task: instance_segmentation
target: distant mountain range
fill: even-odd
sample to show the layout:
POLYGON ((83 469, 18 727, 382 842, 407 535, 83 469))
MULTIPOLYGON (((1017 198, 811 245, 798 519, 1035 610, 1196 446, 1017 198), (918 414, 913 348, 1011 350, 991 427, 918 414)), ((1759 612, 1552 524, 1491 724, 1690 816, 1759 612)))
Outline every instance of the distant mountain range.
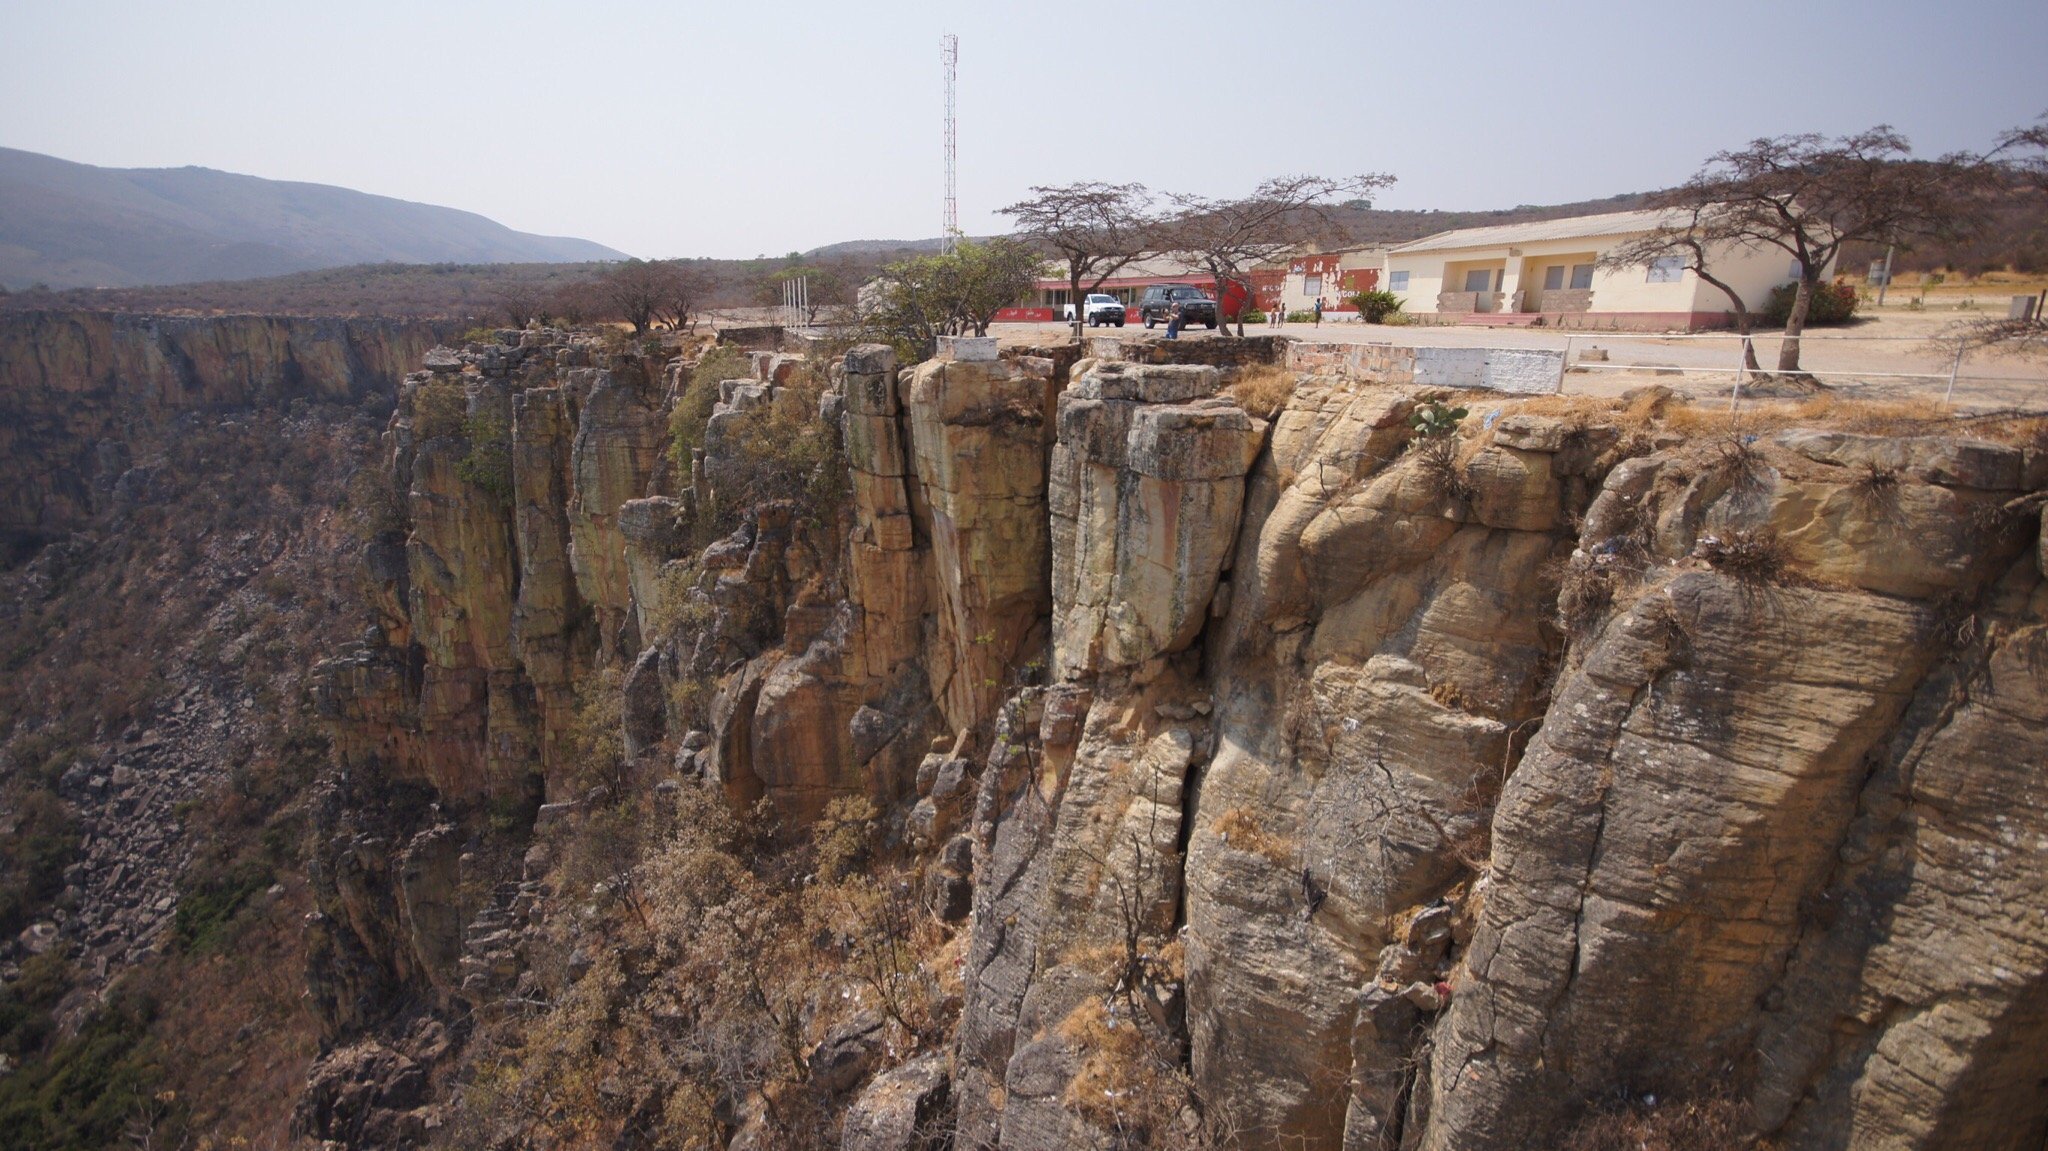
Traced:
POLYGON ((20 150, 0 148, 0 285, 15 291, 41 282, 53 288, 114 287, 242 279, 348 265, 382 263, 548 263, 625 259, 625 254, 587 240, 519 233, 478 214, 311 183, 277 181, 195 167, 152 169, 101 168, 20 150))

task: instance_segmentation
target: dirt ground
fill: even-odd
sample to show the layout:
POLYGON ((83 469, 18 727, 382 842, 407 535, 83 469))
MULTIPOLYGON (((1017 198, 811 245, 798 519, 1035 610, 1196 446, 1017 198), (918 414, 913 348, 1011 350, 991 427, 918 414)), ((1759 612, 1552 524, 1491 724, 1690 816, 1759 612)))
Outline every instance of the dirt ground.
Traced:
MULTIPOLYGON (((1828 387, 1884 399, 1945 397, 1954 371, 1953 404, 1967 410, 2048 410, 2048 359, 2019 357, 1973 348, 1957 363, 1953 338, 1944 338, 1958 323, 2004 312, 2002 298, 1996 310, 1888 307, 1844 327, 1813 330, 1803 339, 1802 366, 1828 387)), ((1474 326, 1380 326, 1333 318, 1320 325, 1247 326, 1246 335, 1279 334, 1310 341, 1384 343, 1398 346, 1562 349, 1568 355, 1563 392, 1606 396, 1654 382, 1701 398, 1731 395, 1740 358, 1740 337, 1724 334, 1690 336, 1474 326)), ((1008 346, 1042 345, 1064 339, 1064 324, 995 324, 990 330, 1008 346)), ((1163 338, 1163 332, 1132 324, 1122 328, 1091 329, 1089 333, 1142 341, 1163 338)), ((1758 360, 1767 372, 1777 362, 1778 335, 1754 336, 1758 360)), ((1784 386, 1745 374, 1744 395, 1768 395, 1784 386)), ((1215 338, 1207 329, 1183 333, 1182 339, 1215 338)))

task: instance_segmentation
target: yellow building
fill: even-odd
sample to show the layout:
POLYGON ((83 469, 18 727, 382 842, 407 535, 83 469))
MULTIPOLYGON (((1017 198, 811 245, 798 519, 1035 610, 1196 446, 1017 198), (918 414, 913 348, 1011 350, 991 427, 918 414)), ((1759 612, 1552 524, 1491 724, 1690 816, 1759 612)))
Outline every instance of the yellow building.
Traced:
MULTIPOLYGON (((1447 231, 1390 248, 1384 286, 1402 299, 1405 313, 1425 322, 1534 325, 1631 330, 1690 330, 1728 326, 1731 316, 1728 296, 1672 258, 1648 267, 1601 269, 1599 260, 1614 249, 1665 224, 1683 224, 1685 213, 1646 210, 1447 231)), ((1797 268, 1786 253, 1774 246, 1739 247, 1723 244, 1708 251, 1708 271, 1734 288, 1752 311, 1762 308, 1772 289, 1796 280, 1797 268)))

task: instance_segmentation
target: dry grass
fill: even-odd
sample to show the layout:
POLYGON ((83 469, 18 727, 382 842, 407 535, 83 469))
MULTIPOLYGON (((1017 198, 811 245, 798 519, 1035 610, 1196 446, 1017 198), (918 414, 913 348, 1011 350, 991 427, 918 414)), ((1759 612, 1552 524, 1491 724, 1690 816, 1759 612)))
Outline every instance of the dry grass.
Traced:
POLYGON ((1082 1064, 1064 1092, 1064 1102, 1077 1113, 1110 1132, 1119 1146, 1150 1146, 1172 1128, 1192 1094, 1172 1049, 1150 1037, 1121 1001, 1091 996, 1078 1005, 1057 1027, 1058 1035, 1082 1054, 1082 1064))
POLYGON ((1253 365, 1240 370, 1229 385, 1228 392, 1248 413, 1262 419, 1270 419, 1284 407, 1293 394, 1300 380, 1300 374, 1271 365, 1253 365))
POLYGON ((1254 814, 1242 806, 1225 810, 1214 827, 1232 848, 1262 856, 1280 867, 1292 866, 1295 848, 1293 841, 1265 830, 1254 814))
POLYGON ((1647 1096, 1596 1110, 1579 1121, 1560 1146, 1560 1151, 1745 1151, 1759 1146, 1747 1108, 1724 1092, 1689 1100, 1670 1100, 1647 1096))
POLYGON ((2048 442, 2048 416, 2018 413, 1965 414, 1931 396, 1873 400, 1845 390, 1832 390, 1794 400, 1746 398, 1738 411, 1730 413, 1725 403, 1715 401, 1691 402, 1663 387, 1646 387, 1616 398, 1581 395, 1536 396, 1516 404, 1512 410, 1573 421, 1614 423, 1625 433, 1664 431, 1693 438, 1734 434, 1763 434, 1796 427, 1830 429, 1874 435, 1965 435, 2009 443, 2031 444, 2048 442))

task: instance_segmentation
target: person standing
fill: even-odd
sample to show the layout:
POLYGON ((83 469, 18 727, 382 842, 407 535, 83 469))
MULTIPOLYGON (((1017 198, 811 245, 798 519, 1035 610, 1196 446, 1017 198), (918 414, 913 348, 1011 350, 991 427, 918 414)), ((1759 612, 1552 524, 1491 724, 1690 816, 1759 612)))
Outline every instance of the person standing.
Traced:
POLYGON ((1323 297, 1319 296, 1314 302, 1315 324, 1319 329, 1322 319, 1325 305, 1323 297))
POLYGON ((1166 339, 1177 339, 1183 320, 1183 307, 1178 301, 1171 306, 1166 332, 1166 339))

